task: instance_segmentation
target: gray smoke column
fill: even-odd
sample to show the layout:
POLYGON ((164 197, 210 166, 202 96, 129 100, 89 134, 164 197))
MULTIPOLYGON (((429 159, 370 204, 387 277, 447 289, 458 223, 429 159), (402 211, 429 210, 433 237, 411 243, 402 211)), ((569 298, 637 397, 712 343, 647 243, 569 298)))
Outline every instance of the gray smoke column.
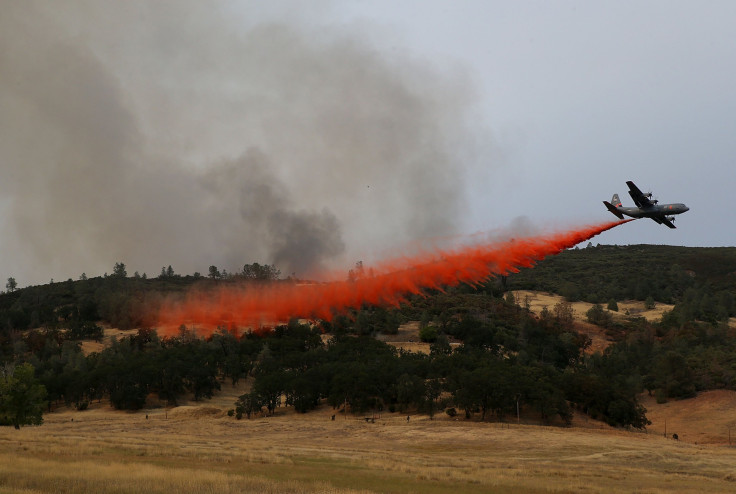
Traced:
POLYGON ((469 155, 468 111, 473 101, 471 85, 461 76, 439 73, 425 64, 394 53, 390 57, 360 36, 337 28, 259 21, 256 11, 245 21, 227 10, 230 4, 205 2, 1 2, 0 33, 0 278, 15 277, 21 285, 109 272, 116 261, 150 275, 170 263, 178 273, 205 272, 211 263, 232 271, 249 262, 276 263, 283 273, 307 276, 325 268, 350 264, 371 252, 423 238, 456 233, 463 209, 463 190, 468 171, 461 161, 469 155))

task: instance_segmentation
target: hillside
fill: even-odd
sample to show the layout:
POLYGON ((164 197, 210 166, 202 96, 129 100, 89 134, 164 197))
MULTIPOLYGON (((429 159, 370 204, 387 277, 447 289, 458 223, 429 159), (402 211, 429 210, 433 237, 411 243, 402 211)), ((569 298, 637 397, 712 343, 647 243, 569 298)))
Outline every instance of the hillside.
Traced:
POLYGON ((294 321, 258 332, 221 331, 200 339, 196 328, 183 327, 177 335, 160 336, 146 324, 145 317, 164 297, 196 285, 203 291, 230 283, 264 283, 279 271, 268 266, 264 280, 247 272, 226 277, 179 276, 163 269, 160 278, 128 277, 121 262, 110 276, 24 288, 0 295, 0 347, 5 364, 30 364, 53 406, 89 407, 94 400, 107 399, 116 409, 142 409, 153 395, 161 403, 174 407, 188 395, 198 401, 212 399, 227 381, 253 380, 252 391, 240 397, 237 408, 242 415, 267 409, 270 414, 280 402, 305 414, 325 404, 346 406, 353 412, 406 410, 434 415, 451 409, 452 413, 479 421, 504 420, 519 413, 550 423, 571 423, 573 415, 581 413, 614 426, 645 429, 648 420, 639 400, 643 393, 652 393, 659 403, 693 397, 706 390, 736 390, 736 381, 729 371, 736 363, 736 339, 727 321, 736 314, 732 291, 734 249, 692 249, 657 246, 597 247, 567 251, 513 275, 476 286, 462 285, 410 296, 407 303, 393 309, 367 305, 325 321, 294 321), (614 312, 593 304, 616 288, 641 292, 636 297, 611 299, 619 310, 614 312), (585 300, 521 288, 529 284, 585 293, 585 300), (586 316, 589 309, 597 307, 604 317, 594 320, 586 316))
POLYGON ((569 492, 729 492, 736 481, 734 450, 728 447, 736 398, 736 331, 725 322, 733 317, 731 249, 707 251, 638 246, 627 248, 596 247, 565 252, 518 273, 473 287, 464 285, 413 296, 399 308, 368 306, 327 321, 297 321, 240 337, 223 330, 201 339, 194 328, 184 328, 177 335, 162 337, 146 326, 144 315, 167 294, 183 292, 195 284, 206 287, 243 280, 171 276, 155 278, 112 276, 31 287, 0 295, 0 350, 6 368, 31 365, 36 383, 45 386, 52 413, 44 413, 42 427, 0 427, 0 492, 47 492, 70 491, 125 492, 215 491, 220 492, 569 492), (591 325, 586 313, 598 303, 609 318, 591 325), (613 292, 618 311, 606 310, 613 292), (539 287, 568 292, 568 299, 539 287))
POLYGON ((679 400, 672 400, 666 403, 657 403, 653 396, 643 396, 641 402, 647 409, 647 416, 652 423, 647 429, 652 434, 666 435, 671 438, 673 434, 677 434, 680 441, 696 444, 736 445, 736 417, 733 412, 736 408, 736 391, 730 390, 713 390, 701 392, 694 398, 679 400))
POLYGON ((589 244, 588 248, 567 250, 544 260, 531 269, 525 269, 508 277, 508 287, 514 289, 526 289, 561 294, 572 301, 581 300, 596 303, 605 303, 609 300, 644 300, 651 295, 656 301, 672 304, 680 300, 688 288, 706 287, 714 293, 725 291, 736 293, 736 247, 700 248, 653 245, 610 246, 589 244))
MULTIPOLYGON (((685 318, 715 320, 722 315, 722 309, 736 316, 733 295, 736 291, 736 247, 722 248, 698 248, 644 245, 628 246, 601 246, 569 250, 543 260, 530 269, 525 269, 488 284, 489 290, 504 292, 508 290, 529 290, 559 294, 573 302, 582 301, 605 304, 611 300, 622 301, 630 300, 643 301, 649 297, 658 302, 682 307, 678 314, 685 318)), ((58 282, 15 289, 11 292, 0 292, 0 337, 9 330, 22 330, 36 328, 73 328, 83 336, 92 329, 83 327, 86 323, 107 325, 125 330, 153 325, 150 316, 161 303, 161 298, 166 295, 182 293, 196 285, 205 290, 225 284, 274 280, 280 272, 273 266, 246 264, 242 273, 221 274, 216 268, 212 278, 199 275, 177 275, 170 267, 157 277, 128 276, 123 263, 117 263, 111 275, 58 282)))

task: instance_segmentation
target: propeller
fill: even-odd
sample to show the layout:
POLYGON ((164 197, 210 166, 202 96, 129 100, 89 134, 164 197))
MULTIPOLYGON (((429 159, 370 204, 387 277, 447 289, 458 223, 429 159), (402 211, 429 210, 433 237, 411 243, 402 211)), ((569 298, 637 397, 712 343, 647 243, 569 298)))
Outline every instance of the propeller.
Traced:
POLYGON ((658 199, 654 198, 653 197, 653 193, 651 190, 643 194, 646 198, 648 198, 655 206, 658 202, 658 199))

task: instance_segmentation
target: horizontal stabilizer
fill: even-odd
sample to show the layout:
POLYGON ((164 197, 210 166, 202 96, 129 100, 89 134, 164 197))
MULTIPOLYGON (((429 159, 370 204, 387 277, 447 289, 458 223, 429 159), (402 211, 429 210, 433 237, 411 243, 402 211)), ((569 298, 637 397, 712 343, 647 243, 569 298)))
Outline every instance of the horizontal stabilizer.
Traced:
POLYGON ((608 209, 610 211, 620 219, 624 219, 624 218, 623 214, 618 211, 612 204, 607 201, 603 201, 604 204, 608 209))

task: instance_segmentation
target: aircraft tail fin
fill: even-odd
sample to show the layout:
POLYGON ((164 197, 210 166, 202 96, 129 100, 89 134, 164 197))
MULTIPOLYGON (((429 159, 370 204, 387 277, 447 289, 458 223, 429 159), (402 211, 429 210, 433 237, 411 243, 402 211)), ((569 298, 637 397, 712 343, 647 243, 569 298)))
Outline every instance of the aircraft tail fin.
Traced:
MULTIPOLYGON (((603 201, 604 204, 610 212, 611 212, 620 219, 624 219, 624 217, 622 213, 617 210, 615 206, 607 201, 603 201)), ((617 195, 614 195, 614 199, 618 199, 617 195)))
POLYGON ((615 207, 619 207, 622 206, 622 202, 621 202, 617 193, 613 195, 611 202, 615 207))

